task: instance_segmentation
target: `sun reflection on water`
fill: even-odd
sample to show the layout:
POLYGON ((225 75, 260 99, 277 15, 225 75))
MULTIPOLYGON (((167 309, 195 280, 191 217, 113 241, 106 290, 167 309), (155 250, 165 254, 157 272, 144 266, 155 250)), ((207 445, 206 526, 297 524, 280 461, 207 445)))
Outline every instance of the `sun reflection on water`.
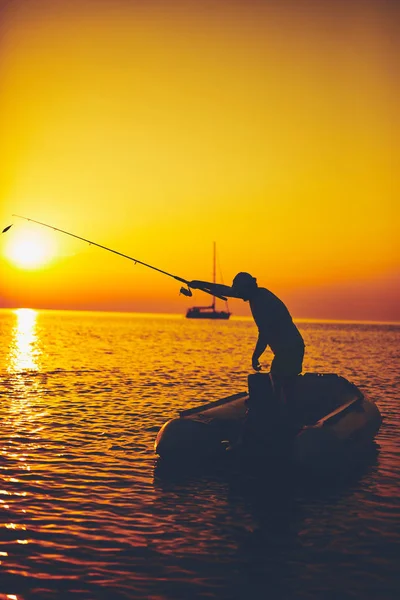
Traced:
POLYGON ((11 343, 7 370, 11 373, 27 370, 39 370, 38 359, 40 355, 39 343, 37 331, 37 320, 38 312, 32 309, 18 309, 13 311, 16 316, 16 324, 13 331, 13 337, 11 343))

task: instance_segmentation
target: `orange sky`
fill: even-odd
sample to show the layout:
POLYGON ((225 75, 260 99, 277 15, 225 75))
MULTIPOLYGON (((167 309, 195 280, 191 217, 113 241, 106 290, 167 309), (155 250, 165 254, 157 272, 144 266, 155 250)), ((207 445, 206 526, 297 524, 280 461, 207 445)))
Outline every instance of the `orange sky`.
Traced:
MULTIPOLYGON (((174 2, 15 0, 2 9, 0 140, 0 228, 14 222, 14 227, 0 238, 0 307, 67 308, 170 312, 184 312, 194 301, 178 295, 179 285, 174 280, 62 235, 11 218, 12 213, 24 214, 116 249, 185 278, 211 279, 212 242, 216 240, 225 283, 241 270, 253 272, 259 282, 281 296, 295 317, 385 320, 400 320, 399 207, 395 169, 399 159, 398 80, 395 67, 400 45, 395 35, 399 14, 395 3, 377 1, 288 2, 174 2), (16 253, 34 231, 51 261, 37 269, 16 266, 16 253)), ((233 300, 233 314, 248 314, 248 306, 233 300)), ((194 303, 208 304, 208 297, 197 291, 194 303)))

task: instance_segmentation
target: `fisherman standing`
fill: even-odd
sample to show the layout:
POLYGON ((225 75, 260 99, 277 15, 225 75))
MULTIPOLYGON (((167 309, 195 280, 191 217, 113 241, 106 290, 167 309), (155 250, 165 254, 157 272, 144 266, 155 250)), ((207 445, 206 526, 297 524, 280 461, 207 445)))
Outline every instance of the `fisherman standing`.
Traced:
POLYGON ((245 272, 239 272, 233 280, 232 287, 200 281, 190 281, 190 287, 225 296, 240 298, 249 303, 253 317, 258 329, 258 337, 252 357, 252 367, 257 372, 261 370, 259 359, 269 345, 274 355, 271 365, 269 375, 248 375, 249 391, 248 409, 242 439, 238 442, 247 446, 264 446, 266 441, 275 439, 275 446, 279 438, 284 445, 284 439, 292 430, 297 428, 297 420, 294 394, 297 376, 301 373, 305 347, 303 339, 284 303, 268 289, 258 286, 256 278, 245 272), (266 427, 270 428, 267 435, 266 427))
POLYGON ((191 288, 198 289, 225 296, 240 298, 249 302, 251 312, 258 329, 258 337, 252 357, 252 368, 258 372, 261 368, 259 359, 269 345, 274 355, 270 370, 273 379, 290 378, 301 373, 305 347, 303 339, 284 303, 268 289, 258 286, 256 278, 252 277, 249 273, 242 272, 237 274, 233 280, 232 287, 200 281, 191 281, 189 285, 191 288))

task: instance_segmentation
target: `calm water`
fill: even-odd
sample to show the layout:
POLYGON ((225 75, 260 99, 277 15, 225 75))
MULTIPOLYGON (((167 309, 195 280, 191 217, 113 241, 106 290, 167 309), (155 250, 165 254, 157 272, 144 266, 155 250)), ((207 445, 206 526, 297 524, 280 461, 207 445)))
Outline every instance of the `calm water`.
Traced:
POLYGON ((244 390, 256 331, 252 321, 198 322, 174 317, 19 310, 0 312, 1 425, 0 488, 0 598, 27 599, 165 598, 384 599, 400 598, 398 577, 400 451, 399 360, 400 325, 299 323, 307 346, 304 371, 337 372, 357 384, 377 402, 385 419, 375 449, 358 469, 337 481, 305 485, 266 472, 244 473, 232 468, 169 478, 158 476, 152 447, 158 428, 180 409, 244 390))

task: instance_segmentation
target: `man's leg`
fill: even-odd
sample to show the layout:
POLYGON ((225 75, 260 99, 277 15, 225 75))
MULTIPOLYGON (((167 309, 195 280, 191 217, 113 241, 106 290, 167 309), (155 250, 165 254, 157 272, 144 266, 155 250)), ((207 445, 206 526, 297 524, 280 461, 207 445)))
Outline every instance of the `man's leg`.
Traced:
POLYGON ((271 365, 271 371, 274 393, 281 408, 281 412, 282 418, 290 420, 296 420, 295 410, 296 392, 297 376, 302 372, 302 363, 304 355, 304 347, 289 349, 275 355, 271 365))

